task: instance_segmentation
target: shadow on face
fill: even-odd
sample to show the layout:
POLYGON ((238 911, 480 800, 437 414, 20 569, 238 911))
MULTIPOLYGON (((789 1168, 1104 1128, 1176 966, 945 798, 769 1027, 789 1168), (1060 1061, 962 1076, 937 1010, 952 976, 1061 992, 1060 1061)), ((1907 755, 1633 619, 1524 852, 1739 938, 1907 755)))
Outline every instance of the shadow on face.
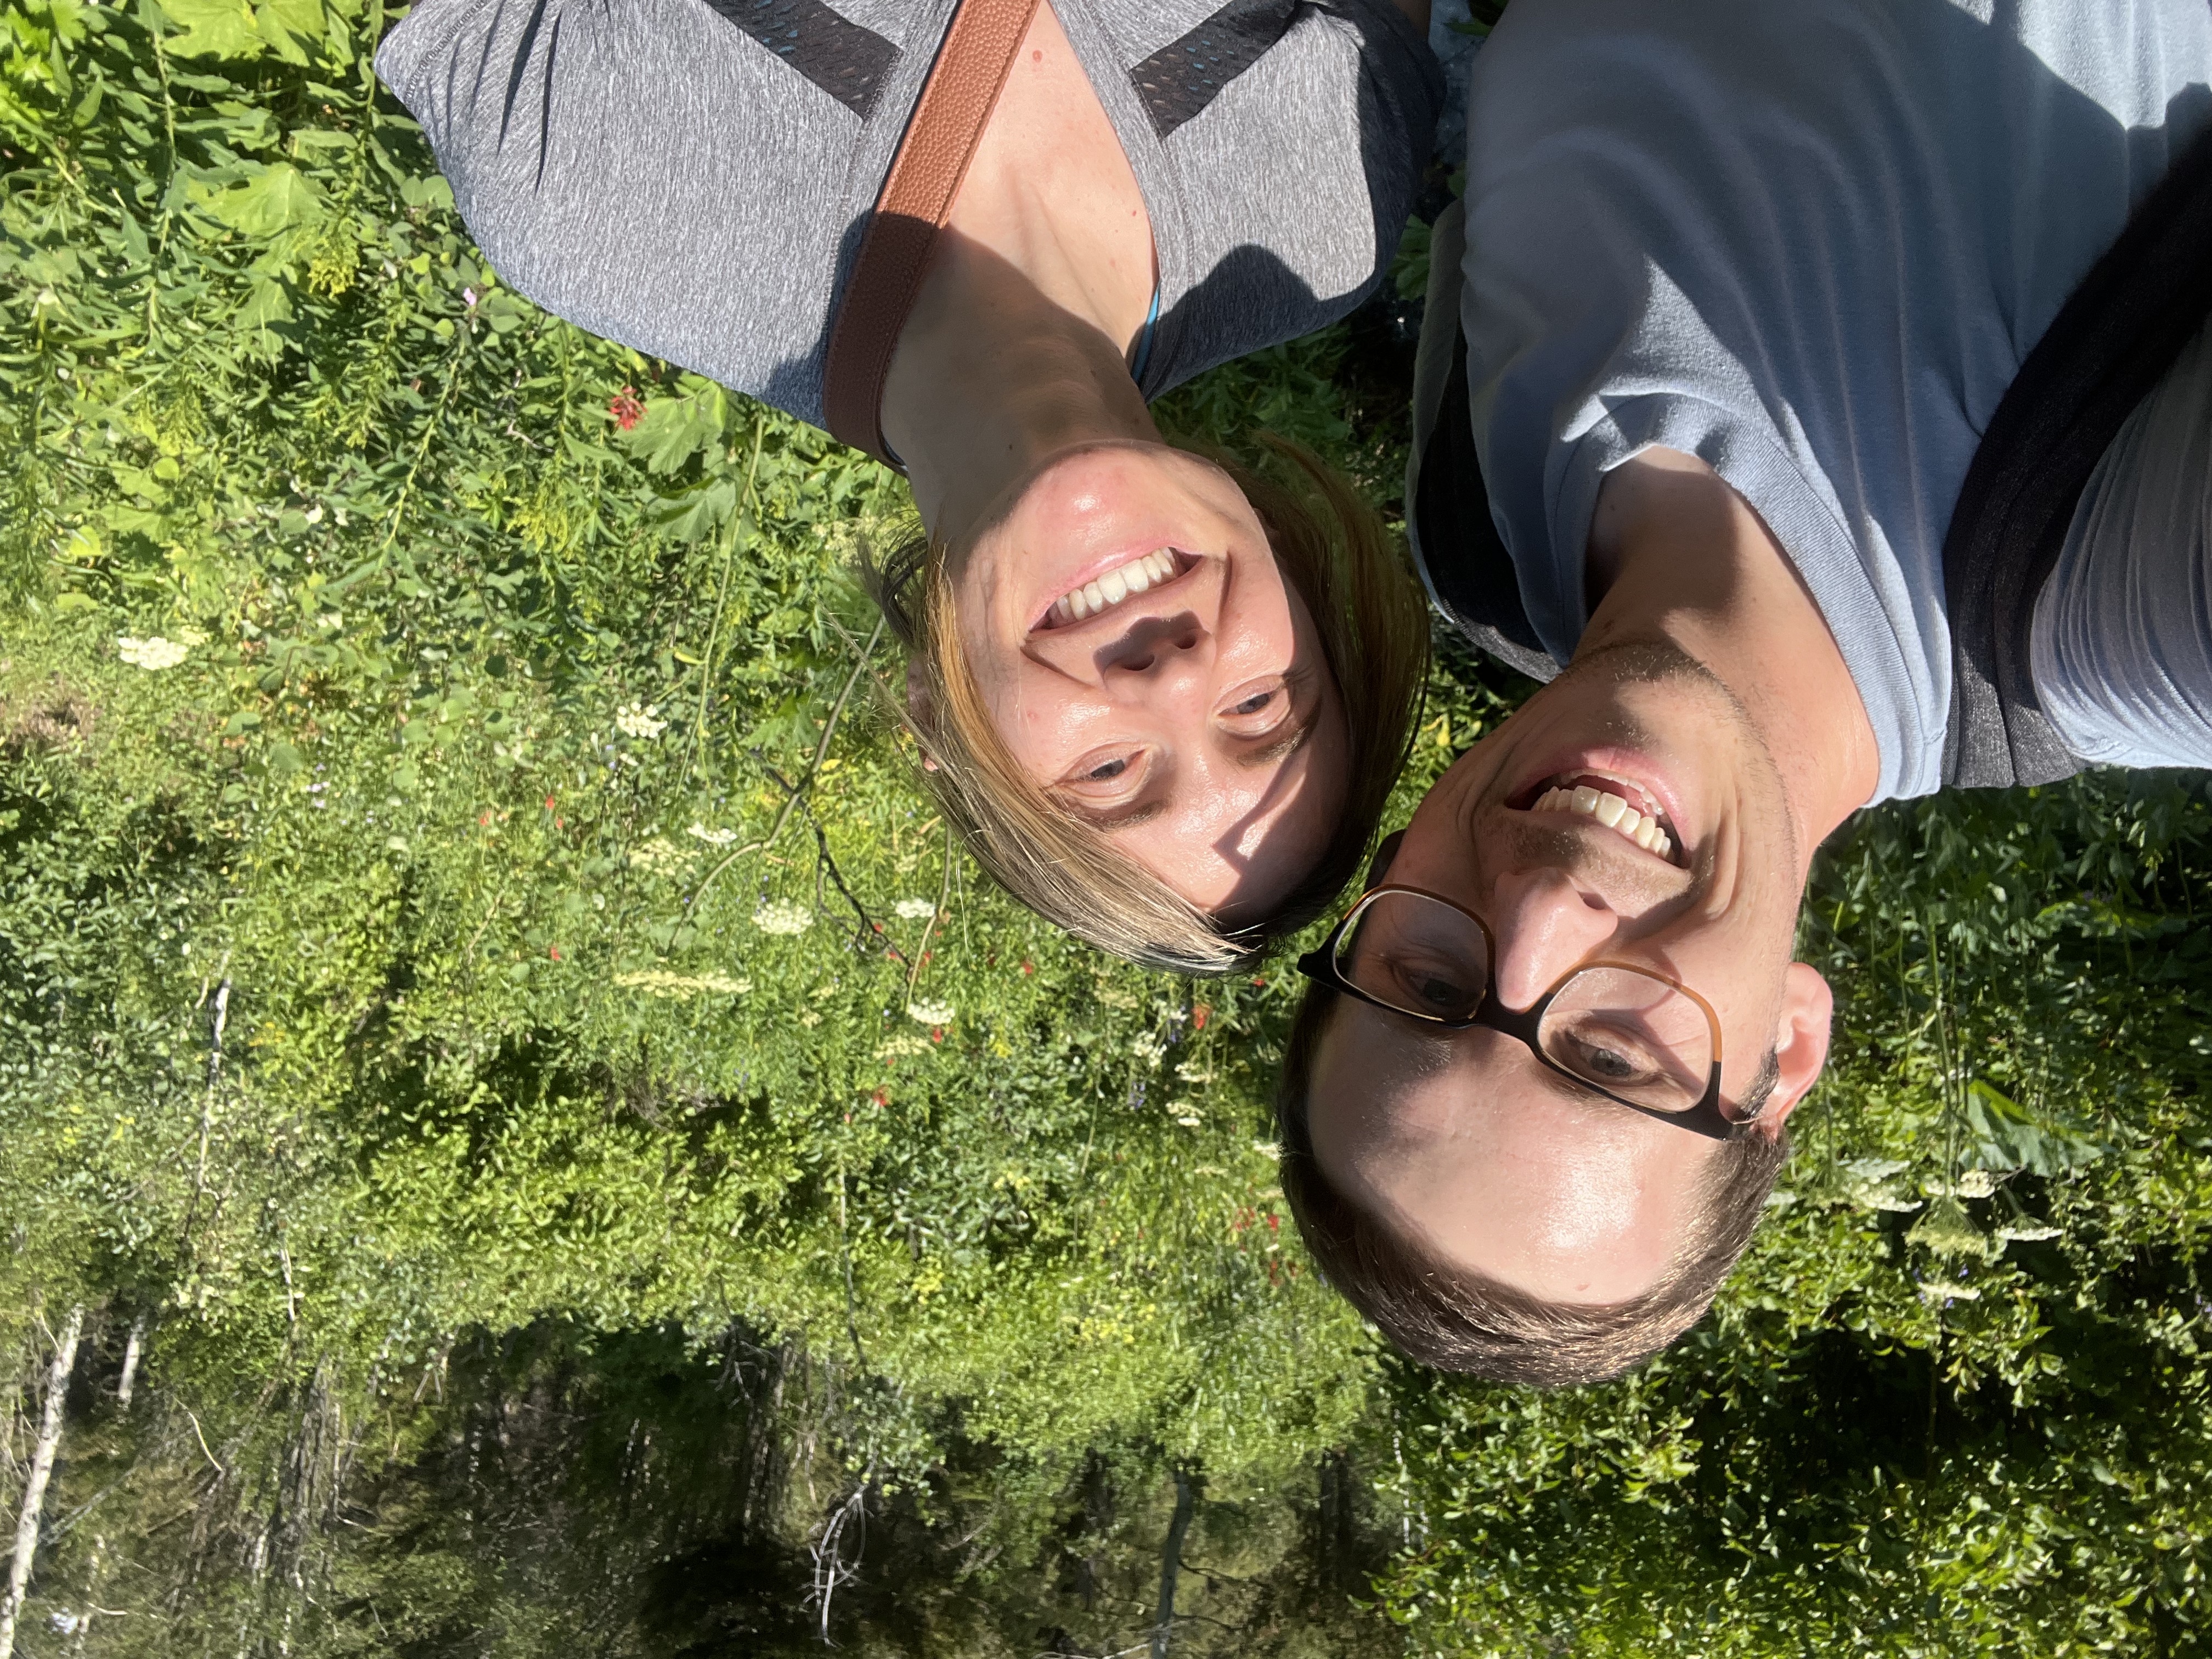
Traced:
POLYGON ((1212 464, 1160 443, 1090 444, 1051 460, 957 559, 952 587, 962 647, 993 724, 1016 763, 1054 799, 1190 902, 1229 926, 1267 912, 1309 874, 1335 833, 1350 768, 1343 705, 1310 612, 1275 560, 1262 524, 1233 481, 1212 464))
POLYGON ((1479 1030, 1428 1037, 1382 1011, 1342 998, 1316 1050, 1308 1106, 1309 1134, 1321 1170, 1346 1198, 1379 1222, 1411 1235, 1433 1259, 1543 1302, 1596 1306, 1630 1301, 1655 1287, 1685 1246, 1718 1144, 1609 1103, 1540 1065, 1524 1045, 1498 1033, 1479 1030))
MULTIPOLYGON (((1723 688, 1677 656, 1639 650, 1577 663, 1455 763, 1432 788, 1375 879, 1417 889, 1486 923, 1492 943, 1486 981, 1497 1006, 1522 1012, 1594 964, 1627 968, 1698 993, 1714 1010, 1724 1115, 1760 1117, 1751 1134, 1774 1146, 1785 1118, 1818 1077, 1826 1054, 1832 999, 1816 971, 1788 957, 1802 874, 1775 769, 1723 688)), ((1635 1111, 1549 1067, 1520 1039, 1484 1028, 1450 1031, 1342 996, 1317 1037, 1304 1097, 1318 1171, 1346 1201, 1433 1260, 1546 1304, 1609 1307, 1643 1297, 1706 1245, 1715 1182, 1745 1160, 1680 1124, 1635 1111)))

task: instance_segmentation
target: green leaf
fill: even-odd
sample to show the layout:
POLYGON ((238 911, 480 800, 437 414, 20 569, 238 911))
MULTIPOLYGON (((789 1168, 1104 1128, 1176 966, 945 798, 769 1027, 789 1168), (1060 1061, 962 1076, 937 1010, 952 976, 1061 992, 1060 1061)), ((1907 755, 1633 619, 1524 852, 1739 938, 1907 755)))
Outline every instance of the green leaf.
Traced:
POLYGON ((619 436, 618 442, 656 474, 672 473, 719 441, 726 427, 727 397, 719 386, 708 386, 687 397, 653 400, 634 429, 619 436))
POLYGON ((250 236, 270 236, 284 230, 320 222, 327 212, 320 187, 291 164, 279 161, 259 169, 250 179, 216 195, 208 202, 209 210, 224 223, 250 236))
POLYGON ((254 9, 241 0, 158 0, 162 12, 185 32, 167 42, 166 50, 173 55, 246 58, 259 56, 267 45, 257 29, 254 9))
POLYGON ((2053 1176, 2085 1166, 2105 1156, 2107 1149, 2073 1127, 2028 1109, 1978 1079, 1969 1084, 1964 1113, 1972 1139, 1966 1159, 1971 1166, 1997 1170, 2024 1169, 2038 1175, 2053 1176))

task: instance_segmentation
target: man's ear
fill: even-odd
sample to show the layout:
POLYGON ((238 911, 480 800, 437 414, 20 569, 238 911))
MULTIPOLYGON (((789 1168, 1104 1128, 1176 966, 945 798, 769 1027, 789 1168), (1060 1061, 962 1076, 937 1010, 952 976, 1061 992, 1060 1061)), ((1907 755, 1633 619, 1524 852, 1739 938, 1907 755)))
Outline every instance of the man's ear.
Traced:
POLYGON ((1832 991, 1823 976, 1808 963, 1794 962, 1785 970, 1782 1012, 1776 1036, 1775 1054, 1778 1080, 1757 1121, 1763 1131, 1773 1134, 1818 1080, 1829 1052, 1833 1003, 1832 991))
MULTIPOLYGON (((920 655, 908 659, 905 678, 906 704, 908 719, 917 733, 926 739, 933 738, 937 731, 937 712, 927 676, 920 655)), ((934 772, 938 763, 925 747, 922 760, 924 770, 934 772)))

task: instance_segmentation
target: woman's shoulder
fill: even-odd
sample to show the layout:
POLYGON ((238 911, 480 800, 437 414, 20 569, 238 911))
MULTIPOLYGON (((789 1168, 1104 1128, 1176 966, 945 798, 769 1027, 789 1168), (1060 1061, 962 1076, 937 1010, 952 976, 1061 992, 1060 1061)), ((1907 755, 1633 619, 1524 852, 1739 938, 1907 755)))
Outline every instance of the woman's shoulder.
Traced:
POLYGON ((385 40, 378 71, 421 125, 472 234, 493 264, 519 291, 580 326, 709 375, 818 422, 821 353, 853 227, 872 202, 912 100, 952 0, 832 8, 818 0, 426 0, 385 40))
POLYGON ((1431 151, 1443 90, 1441 72, 1423 37, 1388 0, 1233 0, 1226 6, 1170 5, 1163 16, 1121 0, 1088 0, 1126 42, 1127 76, 1141 113, 1123 126, 1125 143, 1153 212, 1163 313, 1145 392, 1155 397, 1211 365, 1320 328, 1355 307, 1381 281, 1413 206, 1431 151))

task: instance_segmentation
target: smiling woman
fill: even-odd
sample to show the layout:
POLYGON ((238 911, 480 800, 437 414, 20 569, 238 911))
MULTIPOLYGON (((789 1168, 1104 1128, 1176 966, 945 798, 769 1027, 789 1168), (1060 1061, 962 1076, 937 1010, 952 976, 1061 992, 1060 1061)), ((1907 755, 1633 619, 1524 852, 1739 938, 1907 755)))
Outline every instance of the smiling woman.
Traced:
POLYGON ((1091 611, 1088 591, 1127 568, 1127 560, 1051 594, 992 574, 992 555, 1021 533, 1010 523, 967 557, 921 538, 864 574, 912 659, 909 724, 933 763, 927 783, 975 854, 1020 901, 1090 942, 1135 962, 1188 973, 1229 972, 1317 915, 1352 876, 1401 764, 1428 659, 1427 614, 1382 524, 1350 487, 1302 448, 1275 440, 1269 445, 1295 483, 1176 451, 1169 465, 1216 534, 1167 551, 1172 574, 1091 611), (1085 617, 1067 622, 1069 592, 1082 593, 1085 617))
POLYGON ((934 549, 886 568, 907 637, 920 651, 918 731, 970 847, 1016 893, 1079 935, 1126 957, 1192 971, 1224 971, 1316 912, 1353 870, 1408 736, 1426 650, 1419 592, 1370 514, 1308 455, 1295 458, 1292 487, 1268 486, 1164 442, 1146 404, 1209 366, 1318 328, 1351 311, 1381 279, 1407 216, 1437 118, 1442 78, 1425 43, 1426 0, 939 0, 867 10, 868 27, 820 0, 548 0, 531 9, 424 0, 386 41, 378 66, 428 132, 472 232, 515 288, 578 323, 773 402, 903 472, 934 549))

